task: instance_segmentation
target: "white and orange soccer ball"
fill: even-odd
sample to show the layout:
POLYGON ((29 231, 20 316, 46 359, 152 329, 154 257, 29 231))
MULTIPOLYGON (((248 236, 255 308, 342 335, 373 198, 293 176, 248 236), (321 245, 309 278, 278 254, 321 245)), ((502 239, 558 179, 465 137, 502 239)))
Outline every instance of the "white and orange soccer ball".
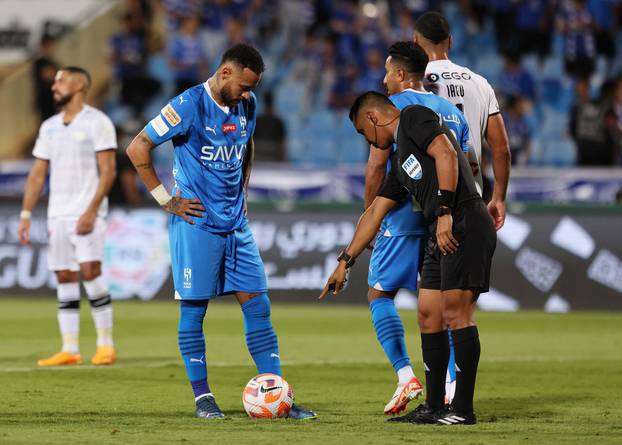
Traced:
POLYGON ((279 376, 274 374, 260 374, 250 380, 243 391, 243 401, 244 409, 250 417, 257 418, 276 418, 285 416, 289 411, 293 403, 293 394, 291 388, 286 380, 279 376))

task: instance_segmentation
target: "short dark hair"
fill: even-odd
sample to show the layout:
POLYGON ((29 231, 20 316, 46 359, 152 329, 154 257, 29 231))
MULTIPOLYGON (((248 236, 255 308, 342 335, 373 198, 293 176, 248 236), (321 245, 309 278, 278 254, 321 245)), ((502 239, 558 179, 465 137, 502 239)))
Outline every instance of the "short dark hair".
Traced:
POLYGON ((90 88, 91 84, 91 77, 89 73, 86 69, 80 67, 74 66, 66 66, 62 68, 61 67, 60 71, 65 71, 74 74, 78 74, 83 75, 86 81, 86 86, 87 90, 90 88))
POLYGON ((423 77, 429 59, 425 51, 417 44, 411 41, 399 41, 391 45, 388 50, 389 55, 393 62, 400 64, 406 72, 416 74, 423 77))
POLYGON ((250 45, 241 43, 242 44, 237 44, 227 50, 223 55, 220 64, 222 65, 227 62, 232 62, 237 64, 243 68, 247 68, 259 75, 265 71, 265 65, 262 56, 255 48, 250 45))
POLYGON ((414 27, 415 31, 421 34, 425 38, 435 44, 438 44, 450 37, 450 26, 446 18, 442 14, 432 11, 425 13, 416 20, 414 27))
POLYGON ((379 93, 375 91, 368 91, 358 96, 352 105, 349 114, 349 119, 353 122, 355 121, 361 108, 372 106, 392 105, 392 103, 386 95, 379 93))

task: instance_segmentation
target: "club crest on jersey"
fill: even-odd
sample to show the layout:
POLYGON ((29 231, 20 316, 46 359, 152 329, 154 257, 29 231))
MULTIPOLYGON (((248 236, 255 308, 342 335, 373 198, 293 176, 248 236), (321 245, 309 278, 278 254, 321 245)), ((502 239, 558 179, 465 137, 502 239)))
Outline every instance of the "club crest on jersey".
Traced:
POLYGON ((414 155, 410 153, 410 156, 406 159, 402 165, 402 169, 406 172, 406 174, 414 180, 420 180, 422 177, 422 167, 420 163, 414 155))
POLYGON ((247 120, 246 116, 240 116, 239 121, 240 121, 241 133, 241 137, 246 137, 247 132, 246 131, 247 120))
POLYGON ((237 131, 237 127, 236 124, 223 124, 222 127, 222 131, 225 133, 230 133, 235 132, 237 131))
POLYGON ((166 106, 161 110, 161 113, 167 122, 173 127, 177 125, 181 122, 181 118, 171 105, 170 104, 166 106))

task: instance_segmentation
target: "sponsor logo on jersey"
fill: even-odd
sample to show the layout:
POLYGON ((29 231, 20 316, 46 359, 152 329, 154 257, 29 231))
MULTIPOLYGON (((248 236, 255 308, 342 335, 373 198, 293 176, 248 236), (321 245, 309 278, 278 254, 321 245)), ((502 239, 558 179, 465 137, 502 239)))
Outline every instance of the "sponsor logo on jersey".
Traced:
POLYGON ((161 110, 161 113, 166 121, 173 127, 177 125, 181 122, 181 118, 171 105, 170 104, 166 106, 161 110))
POLYGON ((212 146, 205 146, 201 147, 201 154, 200 158, 205 161, 221 161, 225 162, 233 160, 241 160, 246 148, 246 144, 235 144, 230 146, 226 145, 212 146))
POLYGON ((407 174, 410 177, 414 180, 420 180, 422 177, 422 167, 420 163, 415 156, 411 154, 402 165, 402 168, 407 174))
POLYGON ((206 125, 205 127, 205 131, 207 131, 212 132, 215 136, 216 134, 216 125, 215 125, 212 127, 206 125))
POLYGON ((236 124, 223 124, 222 129, 223 132, 226 133, 230 133, 235 132, 237 131, 237 127, 236 124))
POLYGON ((435 73, 429 73, 426 78, 431 82, 437 82, 441 78, 445 80, 469 80, 472 78, 468 72, 454 72, 446 71, 439 74, 435 73))
POLYGON ((169 130, 169 128, 164 121, 165 120, 161 117, 163 116, 158 115, 150 122, 152 127, 160 137, 164 136, 169 130))

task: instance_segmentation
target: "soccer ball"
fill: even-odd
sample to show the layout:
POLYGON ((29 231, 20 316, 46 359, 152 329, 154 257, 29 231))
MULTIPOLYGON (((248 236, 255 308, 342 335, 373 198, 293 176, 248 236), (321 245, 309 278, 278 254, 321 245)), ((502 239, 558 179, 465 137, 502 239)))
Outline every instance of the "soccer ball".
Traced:
POLYGON ((244 409, 250 417, 257 418, 276 418, 285 416, 289 411, 293 403, 293 394, 291 388, 285 379, 277 375, 267 373, 258 375, 250 380, 243 391, 243 401, 244 409))

